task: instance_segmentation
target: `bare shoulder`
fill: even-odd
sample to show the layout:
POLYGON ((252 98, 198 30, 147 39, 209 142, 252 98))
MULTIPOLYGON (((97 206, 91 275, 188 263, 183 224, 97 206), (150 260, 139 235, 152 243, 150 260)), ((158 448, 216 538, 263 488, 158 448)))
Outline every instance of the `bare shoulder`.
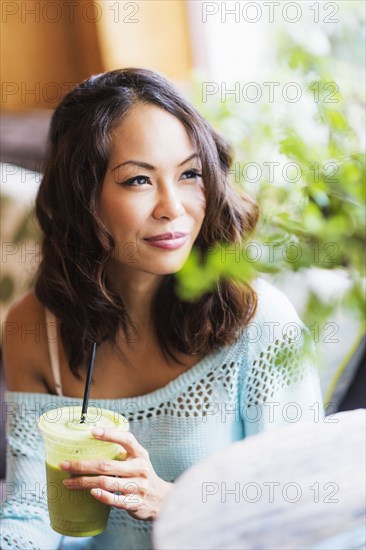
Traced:
POLYGON ((16 301, 10 309, 3 325, 3 361, 7 389, 11 391, 18 391, 47 393, 48 389, 44 381, 44 373, 49 363, 47 341, 45 334, 45 320, 44 307, 36 296, 34 290, 30 290, 16 301))

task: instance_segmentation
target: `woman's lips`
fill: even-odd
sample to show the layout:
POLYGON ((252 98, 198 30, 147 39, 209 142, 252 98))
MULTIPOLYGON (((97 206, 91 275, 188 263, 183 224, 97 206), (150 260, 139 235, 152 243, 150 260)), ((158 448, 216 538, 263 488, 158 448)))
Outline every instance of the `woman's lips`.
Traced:
POLYGON ((168 232, 160 234, 154 235, 150 237, 146 237, 145 240, 165 240, 170 239, 170 240, 182 237, 186 235, 188 233, 184 232, 168 232))
POLYGON ((174 239, 160 239, 156 240, 150 239, 144 239, 147 243, 155 247, 164 249, 169 250, 174 250, 179 248, 184 245, 188 238, 188 234, 174 239))

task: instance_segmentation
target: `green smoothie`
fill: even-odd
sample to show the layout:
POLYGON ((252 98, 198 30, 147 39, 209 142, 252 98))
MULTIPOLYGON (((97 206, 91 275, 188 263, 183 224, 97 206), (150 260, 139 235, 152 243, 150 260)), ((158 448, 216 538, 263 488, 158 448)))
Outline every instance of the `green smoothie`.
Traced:
POLYGON ((118 460, 126 459, 126 453, 120 445, 95 439, 90 432, 93 427, 118 428, 124 431, 128 430, 128 422, 124 417, 114 412, 94 407, 88 407, 88 415, 85 423, 80 424, 81 407, 74 406, 51 410, 41 416, 38 425, 44 439, 46 452, 47 496, 51 527, 56 531, 64 535, 79 537, 93 536, 99 534, 106 528, 110 511, 110 506, 102 503, 92 496, 89 489, 69 489, 63 485, 62 480, 76 476, 60 469, 58 465, 65 460, 85 460, 103 458, 118 460))

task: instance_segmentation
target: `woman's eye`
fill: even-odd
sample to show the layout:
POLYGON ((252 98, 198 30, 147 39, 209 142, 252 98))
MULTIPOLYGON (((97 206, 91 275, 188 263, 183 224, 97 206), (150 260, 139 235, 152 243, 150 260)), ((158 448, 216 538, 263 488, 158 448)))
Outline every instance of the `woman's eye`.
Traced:
MULTIPOLYGON (((143 185, 149 183, 149 178, 146 176, 137 176, 129 179, 121 183, 122 186, 138 187, 143 185)), ((189 170, 189 171, 184 172, 182 176, 183 179, 197 179, 203 177, 197 171, 193 170, 189 170)))
POLYGON ((137 176, 135 177, 130 179, 122 183, 122 185, 127 186, 140 186, 148 182, 148 178, 145 176, 137 176), (138 182, 137 184, 134 182, 138 182))
POLYGON ((197 171, 192 170, 184 172, 183 176, 187 176, 186 177, 182 179, 196 179, 202 177, 197 171))

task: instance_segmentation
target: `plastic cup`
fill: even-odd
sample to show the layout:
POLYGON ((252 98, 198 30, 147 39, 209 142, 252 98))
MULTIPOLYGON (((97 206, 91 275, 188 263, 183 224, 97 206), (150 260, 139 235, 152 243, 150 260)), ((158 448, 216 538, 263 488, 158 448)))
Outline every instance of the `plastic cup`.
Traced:
POLYGON ((124 460, 127 454, 121 445, 114 443, 101 441, 93 437, 90 430, 95 427, 110 428, 118 428, 124 431, 128 431, 130 425, 125 417, 112 411, 96 407, 88 407, 86 422, 81 424, 80 421, 82 406, 69 406, 50 410, 41 415, 38 421, 38 428, 42 435, 45 446, 47 487, 47 501, 51 527, 57 532, 64 535, 79 537, 94 536, 104 531, 107 525, 111 507, 99 501, 91 495, 90 489, 69 489, 63 485, 62 480, 76 476, 60 469, 59 464, 65 460, 78 460, 101 459, 124 460))

